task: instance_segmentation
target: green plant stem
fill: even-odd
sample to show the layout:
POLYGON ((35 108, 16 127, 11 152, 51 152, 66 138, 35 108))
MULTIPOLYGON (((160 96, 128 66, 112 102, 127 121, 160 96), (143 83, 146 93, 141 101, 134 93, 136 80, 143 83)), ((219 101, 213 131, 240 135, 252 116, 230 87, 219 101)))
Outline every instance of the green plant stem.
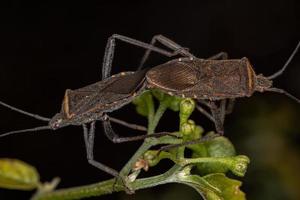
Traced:
POLYGON ((199 157, 201 158, 196 158, 184 159, 178 162, 182 165, 194 164, 203 163, 214 163, 227 164, 227 165, 232 163, 232 157, 199 157))
POLYGON ((148 112, 148 117, 147 115, 148 121, 148 127, 150 126, 153 120, 155 112, 154 104, 152 95, 149 95, 149 98, 146 99, 146 103, 148 112))
POLYGON ((160 121, 160 120, 167 108, 167 106, 166 102, 161 102, 159 105, 159 106, 154 116, 152 121, 149 122, 148 130, 148 134, 150 134, 154 133, 159 121, 160 121))
MULTIPOLYGON (((108 194, 115 192, 124 191, 124 186, 121 184, 115 183, 115 179, 112 179, 105 181, 94 184, 66 189, 62 189, 51 192, 38 194, 33 197, 32 200, 66 200, 86 198, 96 196, 100 196, 108 194)), ((132 183, 133 190, 136 190, 148 188, 156 186, 169 183, 174 182, 176 173, 182 168, 178 165, 174 165, 171 169, 164 173, 163 174, 147 178, 138 179, 132 183)))
MULTIPOLYGON (((126 164, 122 169, 120 173, 120 175, 124 177, 127 176, 130 172, 134 163, 148 150, 153 146, 157 144, 158 143, 158 139, 154 138, 147 138, 140 147, 126 164)), ((156 127, 159 121, 163 114, 166 110, 167 109, 167 105, 163 102, 161 102, 154 116, 152 121, 150 120, 150 116, 148 117, 149 123, 148 130, 148 134, 150 134, 154 133, 156 127)), ((153 101, 152 103, 152 107, 151 105, 149 106, 154 108, 153 101)))

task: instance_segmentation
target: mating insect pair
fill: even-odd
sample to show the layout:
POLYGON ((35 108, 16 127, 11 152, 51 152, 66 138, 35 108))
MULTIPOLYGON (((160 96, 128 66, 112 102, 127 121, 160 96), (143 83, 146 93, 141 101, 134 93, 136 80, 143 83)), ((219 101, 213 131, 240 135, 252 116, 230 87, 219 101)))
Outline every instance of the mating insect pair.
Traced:
MULTIPOLYGON (((249 97, 256 91, 262 92, 267 91, 282 93, 299 102, 298 99, 281 89, 273 88, 271 79, 275 78, 283 72, 297 51, 300 45, 300 42, 282 69, 267 78, 262 75, 256 75, 248 59, 247 58, 227 60, 227 53, 220 53, 207 59, 199 59, 192 54, 186 49, 169 39, 160 35, 154 36, 150 44, 120 35, 114 35, 109 38, 105 52, 102 69, 102 81, 74 90, 66 90, 62 105, 61 111, 51 119, 39 116, 16 108, 2 102, 0 104, 13 110, 43 121, 48 121, 48 126, 9 132, 1 135, 1 137, 17 133, 50 129, 54 130, 69 125, 79 125, 83 127, 84 136, 87 154, 87 158, 90 164, 114 176, 118 177, 117 171, 105 165, 94 160, 93 151, 95 132, 95 122, 98 120, 102 121, 105 133, 110 140, 116 143, 132 141, 146 138, 149 135, 144 135, 132 137, 120 137, 112 130, 110 120, 132 128, 142 130, 146 128, 109 117, 108 113, 118 109, 123 106, 129 103, 138 95, 150 88, 157 88, 171 95, 193 98, 210 109, 211 114, 198 105, 198 110, 214 122, 218 133, 223 134, 223 126, 225 115, 232 110, 234 99, 238 97, 249 97), (136 72, 122 72, 116 75, 111 76, 112 63, 114 55, 115 45, 116 39, 147 49, 136 72), (167 57, 180 56, 180 57, 158 66, 152 68, 142 69, 152 50, 167 57), (171 52, 154 46, 157 41, 171 49, 171 52)), ((155 136, 165 135, 167 133, 156 133, 155 136)))

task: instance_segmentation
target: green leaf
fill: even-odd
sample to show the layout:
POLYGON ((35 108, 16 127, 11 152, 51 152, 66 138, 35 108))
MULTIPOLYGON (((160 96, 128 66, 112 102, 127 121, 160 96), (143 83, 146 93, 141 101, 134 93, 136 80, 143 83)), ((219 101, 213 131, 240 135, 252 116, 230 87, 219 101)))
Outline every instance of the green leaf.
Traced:
POLYGON ((158 101, 167 103, 167 105, 168 109, 172 110, 176 112, 179 111, 180 103, 182 100, 182 98, 175 96, 171 96, 157 89, 152 89, 151 92, 152 94, 158 101))
POLYGON ((39 175, 37 171, 34 167, 27 164, 26 163, 16 159, 10 159, 2 158, 4 159, 0 159, 0 187, 3 188, 9 189, 28 190, 36 189, 39 184, 39 175))
POLYGON ((173 111, 176 112, 178 112, 179 111, 180 103, 182 100, 182 98, 174 96, 173 95, 172 99, 169 104, 168 108, 173 111))
MULTIPOLYGON (((199 151, 197 151, 197 148, 193 148, 193 152, 192 156, 193 158, 202 157, 230 157, 235 156, 236 152, 234 147, 230 141, 227 138, 223 137, 218 137, 206 142, 202 145, 199 145, 199 151), (206 149, 206 151, 203 150, 203 145, 206 149), (206 153, 206 155, 203 154, 206 153)), ((214 163, 201 163, 196 165, 198 170, 201 175, 204 175, 214 173, 226 173, 229 169, 230 168, 226 165, 214 163)))
POLYGON ((244 192, 243 193, 240 189, 240 186, 243 184, 239 181, 234 179, 231 179, 227 177, 223 174, 219 173, 220 174, 211 174, 204 177, 202 178, 204 179, 210 184, 219 190, 220 191, 215 194, 223 200, 242 200, 246 199, 244 192))
POLYGON ((207 147, 208 155, 211 157, 225 157, 234 156, 237 154, 233 145, 227 138, 222 136, 223 137, 217 137, 211 140, 206 142, 205 145, 207 147))
POLYGON ((231 179, 225 176, 224 174, 220 173, 215 173, 217 174, 212 174, 202 177, 195 175, 182 176, 178 176, 179 181, 178 182, 188 185, 192 187, 206 200, 245 200, 246 198, 244 193, 240 190, 241 182, 237 180, 231 179))
POLYGON ((137 113, 145 117, 147 117, 149 112, 148 103, 148 102, 152 102, 153 105, 153 101, 152 96, 150 91, 147 91, 145 92, 136 98, 134 99, 132 103, 136 105, 136 109, 137 113))
POLYGON ((165 93, 157 89, 152 89, 151 92, 154 97, 159 101, 164 101, 167 96, 170 96, 165 93))

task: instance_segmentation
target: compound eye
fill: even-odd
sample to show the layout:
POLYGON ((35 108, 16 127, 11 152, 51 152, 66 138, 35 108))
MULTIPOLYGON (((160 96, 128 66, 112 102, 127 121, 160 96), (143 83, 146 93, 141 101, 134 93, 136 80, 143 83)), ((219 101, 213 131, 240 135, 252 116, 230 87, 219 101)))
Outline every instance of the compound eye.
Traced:
POLYGON ((54 130, 55 129, 59 128, 62 121, 62 119, 58 119, 54 124, 53 128, 54 126, 54 130))

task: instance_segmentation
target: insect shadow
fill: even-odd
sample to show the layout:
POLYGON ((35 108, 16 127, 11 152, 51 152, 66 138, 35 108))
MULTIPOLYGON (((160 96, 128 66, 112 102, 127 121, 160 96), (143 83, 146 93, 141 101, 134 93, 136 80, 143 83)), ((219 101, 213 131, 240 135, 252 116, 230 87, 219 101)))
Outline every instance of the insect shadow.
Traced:
POLYGON ((256 75, 251 64, 247 58, 237 59, 227 59, 227 54, 222 52, 206 59, 197 58, 186 49, 173 41, 161 35, 154 36, 150 44, 145 43, 125 36, 114 34, 108 40, 104 56, 102 68, 102 80, 93 84, 74 90, 67 89, 62 103, 61 111, 55 115, 51 119, 27 112, 0 101, 0 105, 4 106, 20 113, 30 116, 39 120, 48 122, 48 125, 29 129, 8 132, 0 135, 2 137, 18 133, 43 130, 55 130, 66 126, 73 125, 82 126, 83 130, 88 162, 92 165, 114 176, 123 179, 117 171, 99 162, 94 160, 93 150, 95 135, 95 121, 102 121, 105 133, 108 138, 115 143, 125 142, 138 140, 153 136, 157 137, 168 134, 168 132, 163 132, 152 135, 143 135, 131 137, 120 137, 112 130, 111 121, 131 128, 146 131, 144 127, 134 124, 130 124, 121 120, 110 117, 108 113, 118 109, 127 104, 147 89, 156 88, 173 95, 195 99, 199 103, 208 107, 211 113, 208 112, 200 106, 197 106, 198 110, 214 122, 218 133, 223 135, 223 125, 226 114, 230 113, 233 108, 234 99, 240 97, 250 97, 256 91, 262 92, 267 91, 281 93, 299 102, 300 100, 283 90, 272 87, 272 80, 280 75, 286 68, 296 53, 300 45, 300 42, 281 70, 268 77, 261 75, 256 75), (117 39, 124 42, 146 49, 145 53, 136 72, 122 72, 115 75, 111 75, 112 63, 117 39), (152 51, 168 57, 180 56, 180 57, 158 66, 152 68, 142 69, 149 56, 152 51), (154 46, 157 41, 172 50, 167 50, 154 46))

